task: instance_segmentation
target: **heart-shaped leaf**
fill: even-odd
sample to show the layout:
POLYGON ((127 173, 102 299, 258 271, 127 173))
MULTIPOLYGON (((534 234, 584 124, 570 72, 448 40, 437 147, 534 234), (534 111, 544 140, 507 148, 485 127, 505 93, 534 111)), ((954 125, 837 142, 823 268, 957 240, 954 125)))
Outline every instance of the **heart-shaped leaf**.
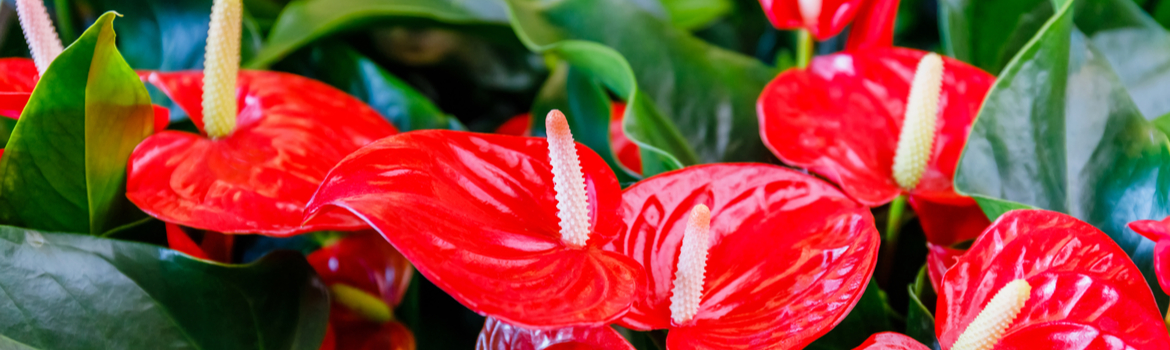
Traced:
MULTIPOLYGON (((566 0, 552 3, 532 0, 507 0, 517 35, 532 49, 539 52, 552 52, 578 69, 583 69, 629 103, 625 120, 627 135, 643 149, 643 162, 649 160, 648 153, 660 150, 670 154, 683 165, 698 163, 765 160, 770 157, 760 141, 754 99, 776 72, 754 59, 715 47, 653 16, 627 1, 617 0, 566 0), (635 92, 653 103, 664 119, 674 124, 682 137, 682 146, 694 147, 694 157, 663 135, 653 135, 654 130, 669 124, 661 123, 651 124, 656 118, 641 115, 647 108, 629 96, 635 92), (585 46, 569 43, 577 40, 597 42, 612 47, 613 53, 592 52, 597 50, 567 50, 568 46, 585 46), (613 79, 614 74, 603 75, 602 69, 615 71, 627 68, 633 74, 632 79, 613 79), (610 57, 615 62, 603 62, 610 57)), ((659 172, 648 170, 649 164, 644 164, 644 173, 649 175, 659 172)))
POLYGON ((1155 285, 1152 261, 1153 244, 1125 226, 1128 222, 1145 219, 1161 219, 1170 213, 1170 140, 1143 117, 1099 50, 1073 27, 1072 2, 1064 4, 1039 33, 1004 70, 992 88, 976 120, 954 178, 957 190, 973 196, 990 215, 1022 204, 1071 214, 1099 228, 1110 235, 1145 272, 1150 285, 1155 285))
POLYGON ((154 114, 147 91, 141 81, 115 48, 113 24, 116 13, 106 13, 54 61, 35 88, 5 148, 5 155, 0 161, 0 223, 37 229, 97 234, 137 219, 133 207, 125 198, 126 164, 131 152, 138 143, 153 132, 154 114))
POLYGON ((145 244, 70 234, 49 233, 0 225, 0 286, 6 296, 0 303, 0 346, 6 349, 5 340, 19 342, 31 348, 56 349, 153 349, 176 348, 219 349, 317 349, 324 334, 328 309, 328 295, 301 254, 279 251, 248 265, 223 265, 196 259, 172 250, 145 244))
MULTIPOLYGON (((1170 111, 1170 99, 1165 98, 1165 91, 1170 88, 1170 34, 1131 0, 1076 0, 1073 12, 1075 26, 1088 36, 1117 74, 1139 109, 1149 120, 1170 111)), ((1048 0, 940 0, 943 41, 951 55, 994 73, 1000 72, 1014 55, 1038 32, 1054 12, 1053 1, 1048 0)))
POLYGON ((266 67, 300 47, 329 34, 367 24, 380 19, 399 17, 424 17, 447 23, 470 24, 489 24, 504 25, 509 20, 501 1, 478 0, 474 1, 442 0, 296 0, 288 4, 281 13, 268 36, 265 45, 246 66, 254 68, 266 67))

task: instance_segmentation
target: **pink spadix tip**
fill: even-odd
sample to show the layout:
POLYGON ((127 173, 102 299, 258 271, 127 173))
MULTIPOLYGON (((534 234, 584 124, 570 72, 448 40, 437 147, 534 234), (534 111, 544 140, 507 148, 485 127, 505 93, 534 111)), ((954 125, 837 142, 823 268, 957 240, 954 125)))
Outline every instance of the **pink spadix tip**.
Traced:
POLYGON ((553 174, 554 187, 556 195, 559 222, 562 241, 568 246, 574 248, 584 247, 588 241, 590 229, 590 216, 584 178, 573 137, 565 116, 558 110, 551 110, 546 117, 546 130, 549 149, 549 156, 553 174))
POLYGON ((676 324, 683 324, 692 320, 697 313, 699 308, 705 281, 705 269, 708 255, 710 234, 710 210, 706 205, 698 204, 692 210, 684 232, 684 236, 677 265, 670 306, 672 321, 676 324))

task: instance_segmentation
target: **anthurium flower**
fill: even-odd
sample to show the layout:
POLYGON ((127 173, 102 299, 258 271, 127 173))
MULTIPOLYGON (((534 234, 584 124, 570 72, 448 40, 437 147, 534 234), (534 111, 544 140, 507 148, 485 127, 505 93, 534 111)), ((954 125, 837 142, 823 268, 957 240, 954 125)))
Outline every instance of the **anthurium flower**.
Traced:
MULTIPOLYGON (((625 135, 622 127, 626 105, 620 102, 612 102, 611 107, 611 117, 609 127, 609 136, 611 145, 616 156, 621 165, 636 173, 641 173, 641 162, 640 151, 636 144, 625 135)), ((531 116, 528 112, 511 118, 496 129, 494 133, 517 136, 531 136, 531 116)))
POLYGON ((330 169, 347 154, 377 139, 397 133, 396 129, 361 101, 322 83, 290 74, 259 71, 238 71, 240 5, 238 1, 217 1, 213 10, 205 72, 150 73, 147 79, 165 93, 189 115, 201 134, 167 131, 150 136, 136 147, 128 167, 127 197, 145 212, 164 221, 190 227, 226 233, 255 233, 278 236, 325 230, 361 230, 366 224, 348 215, 324 214, 312 225, 301 226, 304 205, 330 169))
POLYGON ((889 332, 882 332, 871 336, 861 345, 854 350, 929 350, 929 348, 914 339, 899 333, 889 332))
POLYGON ((307 225, 341 215, 356 215, 380 233, 428 279, 471 310, 529 329, 550 329, 573 326, 602 326, 622 315, 644 284, 642 267, 633 259, 600 249, 616 237, 622 226, 617 213, 621 194, 616 177, 603 160, 589 149, 574 142, 563 114, 553 110, 546 120, 548 139, 449 131, 420 131, 384 138, 351 154, 331 171, 307 207, 307 225))
POLYGON ((396 321, 389 321, 382 323, 374 323, 357 320, 337 319, 331 309, 330 321, 327 331, 327 335, 320 348, 322 350, 416 350, 416 342, 412 332, 402 324, 396 321))
POLYGON ((837 35, 851 22, 865 2, 874 0, 759 0, 765 14, 774 26, 779 29, 807 29, 818 41, 823 41, 837 35))
POLYGON ((647 269, 647 287, 618 324, 634 330, 669 329, 667 344, 668 349, 781 348, 802 348, 826 333, 845 317, 862 295, 875 267, 880 239, 868 208, 860 205, 828 183, 793 170, 764 164, 716 164, 690 167, 654 176, 634 184, 623 192, 621 215, 627 229, 604 248, 636 259, 647 269))
POLYGON ((582 349, 632 350, 636 349, 615 330, 609 326, 591 327, 569 327, 550 330, 533 330, 519 327, 488 317, 477 341, 476 350, 569 350, 582 349))
POLYGON ((1151 291, 1137 268, 1122 249, 1101 231, 1068 215, 1044 210, 1016 210, 1004 214, 984 232, 946 274, 938 300, 935 330, 942 349, 1028 349, 1040 347, 1058 349, 1170 349, 1170 335, 1166 331, 1151 291))
POLYGON ((955 192, 952 183, 954 172, 977 112, 994 79, 990 74, 959 61, 916 50, 900 48, 876 48, 816 57, 807 69, 789 70, 777 77, 762 93, 758 103, 762 137, 768 147, 785 163, 806 168, 837 183, 845 193, 866 206, 881 206, 905 194, 917 213, 930 243, 947 247, 975 238, 989 223, 973 200, 955 192))
POLYGON ((382 322, 391 318, 391 312, 401 301, 411 280, 413 269, 409 261, 378 234, 370 231, 364 231, 347 235, 308 255, 307 259, 333 293, 334 300, 333 316, 337 318, 382 322))
POLYGON ((1163 291, 1170 293, 1170 216, 1161 220, 1141 220, 1129 223, 1129 228, 1155 242, 1154 259, 1155 274, 1157 275, 1159 284, 1163 291))

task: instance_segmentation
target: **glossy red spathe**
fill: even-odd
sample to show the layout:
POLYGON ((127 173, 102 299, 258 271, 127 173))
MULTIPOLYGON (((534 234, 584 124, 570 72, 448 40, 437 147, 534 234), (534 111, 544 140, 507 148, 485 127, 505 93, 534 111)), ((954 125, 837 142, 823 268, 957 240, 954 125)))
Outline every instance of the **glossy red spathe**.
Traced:
POLYGON ((779 29, 804 29, 809 31, 811 35, 819 41, 827 40, 838 34, 851 22, 865 2, 870 0, 759 0, 764 12, 774 26, 779 29), (806 10, 801 10, 802 2, 811 4, 816 11, 806 10), (805 14, 814 15, 807 18, 805 14))
POLYGON ((861 345, 853 350, 929 350, 929 348, 910 337, 899 333, 889 332, 882 332, 871 336, 861 345))
POLYGON ((327 330, 327 336, 320 349, 325 350, 329 349, 350 350, 416 350, 416 341, 412 332, 399 322, 391 320, 380 324, 363 321, 356 321, 345 319, 338 319, 332 311, 327 330))
MULTIPOLYGON (((308 255, 307 259, 326 285, 340 283, 353 287, 380 298, 391 309, 398 305, 409 286, 413 272, 410 262, 380 235, 370 230, 346 235, 333 243, 308 255)), ((332 311, 335 317, 343 317, 355 319, 363 319, 346 308, 335 303, 332 311)))
POLYGON ((1129 228, 1149 239, 1156 243, 1154 251, 1154 262, 1155 272, 1160 286, 1163 291, 1170 293, 1170 216, 1161 220, 1141 220, 1132 222, 1128 224, 1129 228))
POLYGON ((356 151, 335 167, 308 205, 306 221, 311 225, 320 218, 356 214, 377 230, 427 278, 470 309, 521 327, 536 329, 604 325, 624 313, 638 291, 644 287, 644 273, 640 264, 624 256, 599 249, 617 236, 622 224, 617 214, 621 193, 615 175, 598 155, 582 145, 576 145, 586 183, 592 232, 585 248, 572 250, 561 241, 547 140, 539 138, 429 130, 402 134, 383 139, 356 151))
POLYGON ((948 246, 973 239, 990 223, 974 201, 955 192, 952 183, 955 170, 975 117, 994 79, 990 74, 956 60, 944 58, 943 85, 939 100, 939 115, 933 150, 922 179, 913 191, 905 191, 894 181, 892 167, 911 83, 918 63, 927 52, 902 48, 879 48, 815 57, 807 69, 793 69, 780 75, 766 87, 758 102, 762 137, 767 147, 785 163, 808 169, 836 183, 851 197, 868 206, 880 206, 900 195, 909 195, 909 202, 918 214, 929 241, 935 244, 948 246))
MULTIPOLYGON (((226 233, 255 233, 278 236, 325 230, 358 230, 365 227, 364 223, 349 215, 325 215, 309 226, 301 226, 304 206, 328 171, 347 154, 377 139, 397 133, 395 128, 362 102, 320 82, 290 74, 258 71, 242 71, 239 76, 237 92, 240 110, 235 131, 230 136, 220 139, 178 131, 164 131, 149 137, 136 147, 128 167, 127 195, 140 209, 161 220, 191 227, 226 233)), ((198 72, 150 73, 149 80, 185 110, 197 127, 202 128, 202 74, 198 72)))
POLYGON ((591 349, 606 350, 633 350, 636 349, 615 330, 609 326, 589 327, 570 327, 547 330, 533 330, 511 325, 488 316, 477 340, 476 350, 587 350, 591 349))
MULTIPOLYGON (((622 127, 626 105, 620 102, 612 102, 609 129, 609 136, 612 149, 620 164, 635 173, 641 173, 641 157, 640 150, 636 144, 625 135, 622 127)), ((530 129, 531 123, 531 114, 526 113, 513 117, 497 128, 494 132, 498 134, 517 136, 533 136, 530 129)))
POLYGON ((1090 225, 1065 214, 1041 210, 1015 210, 1004 214, 984 232, 945 275, 937 306, 936 333, 943 348, 948 350, 995 293, 1012 280, 1025 279, 1031 286, 1031 296, 997 344, 997 349, 1030 349, 1042 345, 1047 348, 1076 349, 1170 349, 1170 340, 1152 293, 1138 269, 1123 251, 1105 234, 1090 225))
POLYGON ((629 256, 645 266, 648 278, 646 290, 618 323, 634 330, 670 329, 667 340, 669 349, 730 348, 801 348, 824 334, 844 318, 863 294, 876 263, 880 239, 868 208, 853 201, 831 185, 813 177, 781 167, 759 164, 715 164, 689 167, 642 180, 624 191, 621 215, 628 229, 605 248, 629 256), (697 315, 689 323, 675 324, 671 321, 670 298, 688 213, 699 203, 711 208, 711 239, 701 300, 697 315))
POLYGON ((39 78, 38 72, 33 61, 25 58, 5 58, 0 60, 0 115, 14 118, 18 118, 29 98, 39 78))

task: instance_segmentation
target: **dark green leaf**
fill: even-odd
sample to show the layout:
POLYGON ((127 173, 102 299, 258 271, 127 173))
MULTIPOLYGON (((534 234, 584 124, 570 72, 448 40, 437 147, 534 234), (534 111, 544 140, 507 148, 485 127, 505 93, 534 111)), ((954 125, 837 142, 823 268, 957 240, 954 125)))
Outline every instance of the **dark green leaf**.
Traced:
MULTIPOLYGON (((755 106, 758 95, 776 72, 754 59, 712 46, 658 19, 628 2, 617 0, 569 0, 552 3, 530 0, 508 0, 516 32, 530 48, 542 53, 576 40, 598 42, 614 48, 610 54, 581 52, 584 56, 576 58, 561 52, 558 56, 569 61, 574 68, 584 69, 582 60, 599 67, 591 75, 623 98, 626 92, 639 91, 653 104, 665 119, 674 123, 686 142, 679 146, 691 145, 699 162, 757 161, 768 159, 770 154, 760 141, 755 106), (634 78, 626 82, 601 77, 606 69, 610 76, 628 67, 634 78)), ((683 164, 690 164, 683 149, 676 149, 662 142, 668 139, 638 134, 652 132, 654 127, 637 117, 631 118, 627 110, 626 131, 629 137, 641 146, 654 145, 671 154, 683 164)), ((636 113, 648 110, 649 104, 631 104, 631 109, 636 113)))
POLYGON ((56 349, 152 349, 175 348, 215 349, 318 349, 323 337, 329 306, 326 291, 303 256, 293 252, 278 252, 249 265, 224 265, 195 259, 172 250, 144 244, 78 235, 41 232, 0 225, 0 288, 6 297, 0 300, 0 345, 7 349, 6 342, 18 342, 33 348, 56 349))
POLYGON ((458 120, 444 113, 428 99, 409 85, 391 74, 366 57, 358 53, 344 43, 336 42, 316 44, 308 55, 309 59, 296 73, 316 79, 338 88, 367 103, 401 131, 428 129, 444 129, 461 130, 465 129, 458 120))
POLYGON ((0 148, 3 148, 7 143, 14 128, 17 123, 16 119, 0 116, 0 148))
POLYGON ((860 345, 873 334, 892 330, 891 322, 887 316, 886 304, 877 283, 872 278, 862 297, 842 322, 836 326, 826 334, 809 345, 806 349, 852 349, 860 345))
POLYGON ((925 265, 920 269, 916 282, 908 286, 908 291, 910 298, 910 302, 907 314, 907 319, 906 334, 909 336, 935 350, 940 349, 940 345, 937 339, 934 328, 935 320, 931 310, 926 303, 934 304, 936 296, 928 279, 925 265))
POLYGON ((1170 213, 1170 142, 1165 135, 1143 117, 1104 57, 1073 25, 1071 5, 1066 3, 1035 37, 1004 70, 991 90, 973 127, 969 141, 956 171, 955 186, 959 191, 981 198, 999 199, 1070 214, 1095 226, 1111 236, 1130 256, 1154 286, 1152 258, 1153 243, 1128 229, 1125 224, 1135 220, 1164 218, 1170 213))
POLYGON ((1011 201, 977 195, 973 196, 973 197, 984 213, 991 221, 998 219, 1003 214, 1009 211, 1019 209, 1035 209, 1035 207, 1011 201))
POLYGON ((506 25, 507 17, 502 4, 497 0, 460 1, 452 0, 295 0, 287 5, 275 22, 263 49, 246 65, 253 68, 266 67, 300 47, 329 34, 366 25, 382 19, 398 17, 418 17, 429 18, 448 23, 475 24, 491 24, 506 25))
MULTIPOLYGON (((169 0, 165 1, 143 0, 90 0, 83 9, 82 17, 92 22, 98 15, 108 11, 115 11, 122 15, 114 26, 115 30, 121 34, 118 39, 118 46, 126 61, 135 69, 171 71, 202 68, 213 0, 169 0)), ((245 15, 241 48, 242 57, 245 61, 258 50, 261 42, 261 36, 250 16, 245 15)))
POLYGON ((0 223, 37 229, 97 234, 139 218, 132 214, 135 210, 124 194, 126 166, 131 150, 153 132, 153 113, 147 91, 135 72, 128 66, 114 46, 113 12, 103 16, 53 62, 34 90, 10 138, 0 162, 0 223))
POLYGON ((972 64, 994 74, 1000 71, 1014 55, 1053 13, 1053 8, 1050 0, 939 0, 939 23, 942 36, 942 41, 948 55, 972 64))

